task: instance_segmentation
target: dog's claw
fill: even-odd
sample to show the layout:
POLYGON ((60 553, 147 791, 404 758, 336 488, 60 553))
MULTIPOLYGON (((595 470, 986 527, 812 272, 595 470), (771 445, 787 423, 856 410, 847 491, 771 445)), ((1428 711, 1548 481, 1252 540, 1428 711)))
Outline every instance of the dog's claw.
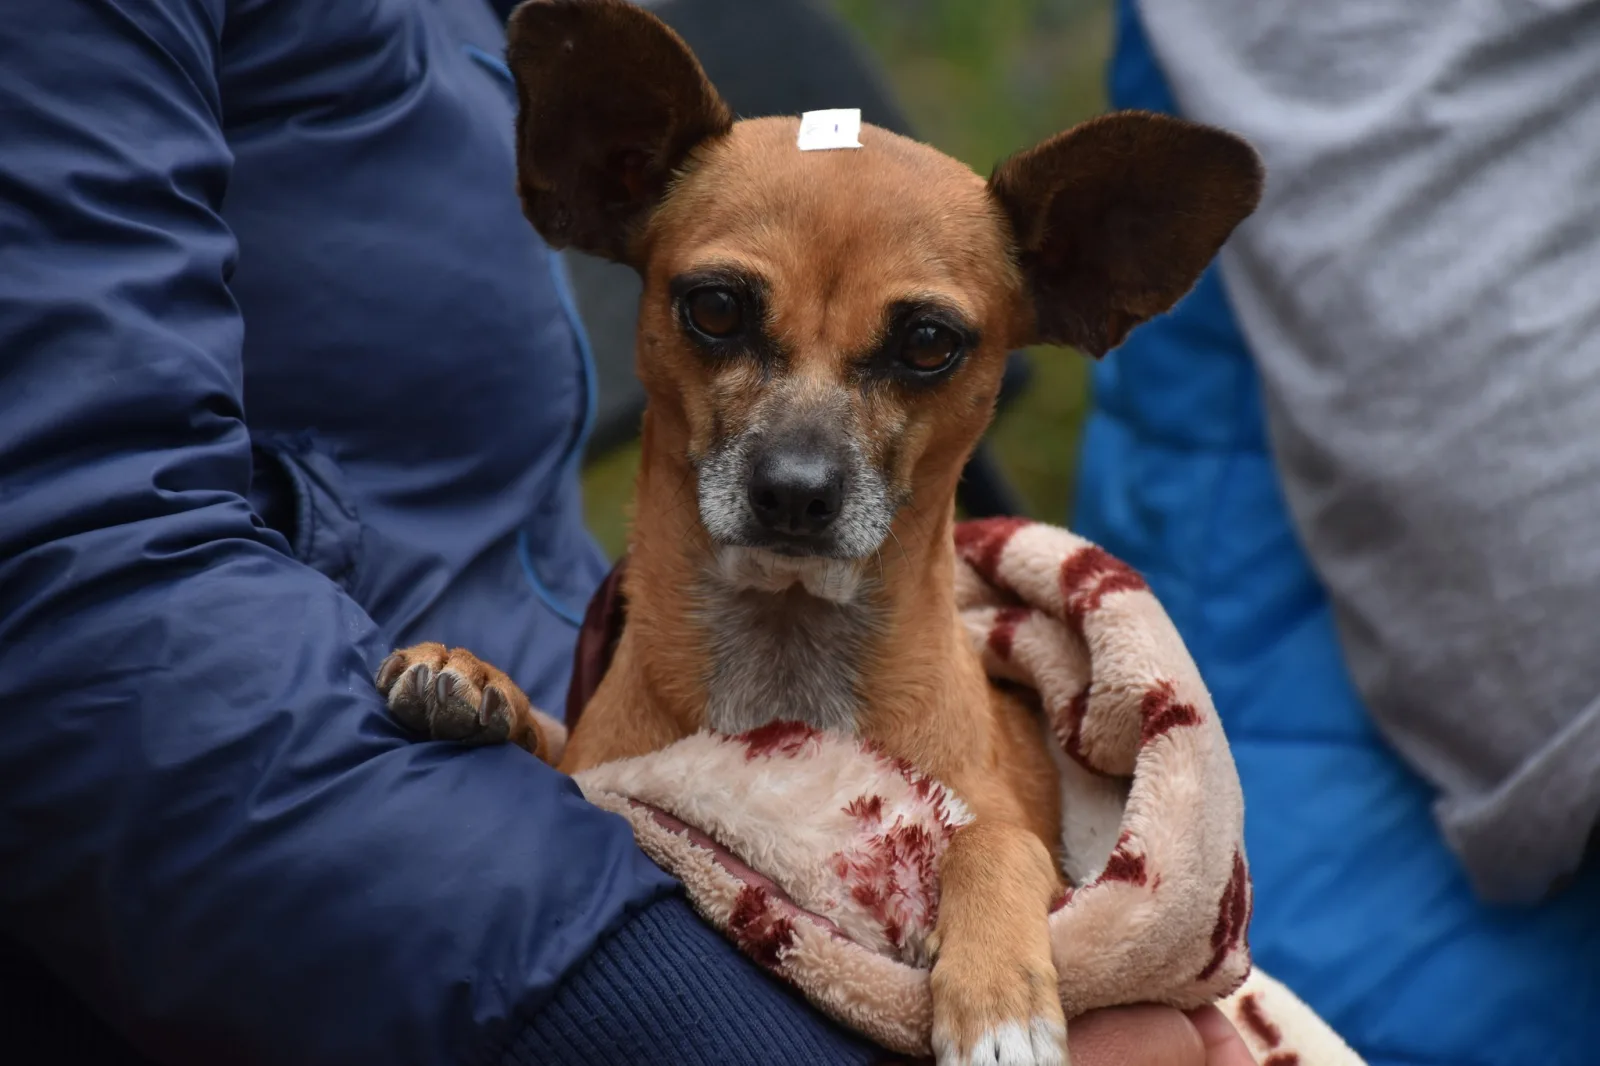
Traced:
POLYGON ((480 722, 487 726, 495 723, 509 722, 509 715, 505 700, 497 687, 490 686, 484 692, 479 711, 480 722))
POLYGON ((406 668, 406 658, 398 653, 391 653, 381 664, 376 677, 375 683, 381 694, 387 696, 396 681, 406 668))
MULTIPOLYGON (((386 693, 391 712, 409 730, 419 733, 426 733, 429 729, 429 702, 426 698, 431 671, 425 665, 417 664, 408 668, 402 659, 397 675, 389 677, 389 684, 386 693)), ((383 689, 382 680, 385 673, 395 674, 395 669, 387 660, 380 672, 380 689, 383 689)))
POLYGON ((510 735, 512 724, 512 714, 511 709, 504 695, 497 686, 490 686, 485 690, 479 710, 479 716, 487 743, 497 743, 506 740, 510 735))
POLYGON ((433 687, 434 696, 430 719, 432 735, 436 738, 468 743, 484 742, 488 739, 481 736, 483 729, 478 717, 478 704, 482 700, 473 700, 472 683, 451 669, 441 670, 433 687))
POLYGON ((427 703, 427 695, 432 678, 432 670, 425 665, 417 664, 403 676, 401 687, 402 696, 409 702, 425 707, 427 703))

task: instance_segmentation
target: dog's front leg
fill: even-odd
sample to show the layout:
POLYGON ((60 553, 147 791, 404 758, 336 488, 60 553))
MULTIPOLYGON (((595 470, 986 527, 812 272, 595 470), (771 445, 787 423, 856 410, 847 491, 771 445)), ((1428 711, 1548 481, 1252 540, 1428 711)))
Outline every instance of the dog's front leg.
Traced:
POLYGON ((1048 850, 1033 832, 1006 823, 978 820, 958 830, 951 840, 940 871, 941 895, 935 934, 935 959, 931 979, 934 1020, 932 1038, 938 1066, 1066 1066, 1066 1029, 1048 931, 1048 912, 1061 883, 1048 850))
POLYGON ((534 708, 526 695, 504 672, 460 648, 448 649, 442 644, 430 642, 395 651, 381 664, 375 682, 394 717, 410 730, 426 738, 472 745, 514 743, 554 766, 561 758, 567 737, 565 726, 534 708))

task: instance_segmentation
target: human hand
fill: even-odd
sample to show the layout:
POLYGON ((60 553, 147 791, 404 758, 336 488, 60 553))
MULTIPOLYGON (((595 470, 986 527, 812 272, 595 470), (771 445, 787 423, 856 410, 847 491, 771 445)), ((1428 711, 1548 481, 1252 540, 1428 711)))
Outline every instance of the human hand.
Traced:
MULTIPOLYGON (((1227 1018, 1213 1005, 1185 1013, 1169 1007, 1143 1005, 1094 1010, 1071 1021, 1068 1026, 1068 1043, 1072 1066, 1258 1066, 1247 1046, 1227 1018)), ((879 1062, 876 1066, 914 1066, 909 1060, 892 1057, 879 1062)), ((917 1062, 931 1064, 932 1059, 917 1062)))
POLYGON ((1212 1005, 1185 1013, 1169 1007, 1139 1006, 1102 1009, 1085 1014, 1069 1023, 1069 1047, 1073 1066, 1256 1066, 1256 1062, 1240 1035, 1220 1010, 1212 1005))

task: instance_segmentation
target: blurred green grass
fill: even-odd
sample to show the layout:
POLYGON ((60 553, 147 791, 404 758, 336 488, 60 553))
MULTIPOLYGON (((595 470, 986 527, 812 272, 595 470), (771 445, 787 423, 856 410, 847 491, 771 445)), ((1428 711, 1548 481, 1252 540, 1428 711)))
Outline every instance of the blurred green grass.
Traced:
MULTIPOLYGON (((1112 30, 1109 0, 834 0, 834 5, 877 56, 921 138, 985 174, 1003 157, 1100 112, 1105 106, 1103 75, 1112 30)), ((1034 517, 1059 523, 1068 517, 1082 423, 1088 407, 1086 360, 1071 350, 1043 348, 1028 352, 1034 372, 1029 388, 992 428, 990 438, 1000 461, 1034 517)), ((625 546, 628 511, 638 459, 636 444, 593 458, 584 472, 586 518, 592 531, 613 558, 625 546)))

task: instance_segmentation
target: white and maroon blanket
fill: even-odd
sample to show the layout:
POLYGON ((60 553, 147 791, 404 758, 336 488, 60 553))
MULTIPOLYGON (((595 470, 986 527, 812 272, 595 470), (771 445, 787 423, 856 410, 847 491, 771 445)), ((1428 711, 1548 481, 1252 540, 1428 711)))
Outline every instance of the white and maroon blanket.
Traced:
MULTIPOLYGON (((1064 871, 1072 885, 1050 917, 1062 1001, 1069 1017, 1097 1007, 1150 1001, 1186 1008, 1221 1001, 1265 1066, 1352 1066, 1360 1060, 1290 992, 1251 968, 1247 937, 1253 897, 1242 837, 1242 801, 1234 764, 1207 690, 1170 620, 1134 570, 1065 529, 1006 518, 958 525, 957 596, 964 621, 992 676, 1036 691, 1062 777, 1064 871)), ((781 722, 736 738, 703 732, 652 755, 595 767, 576 778, 589 800, 628 819, 643 849, 684 883, 697 910, 751 956, 836 1018, 905 1055, 928 1055, 931 1024, 927 944, 937 914, 939 861, 951 834, 970 817, 959 800, 942 786, 858 740, 781 722)), ((615 574, 590 607, 568 717, 580 710, 604 669, 623 611, 615 574)))

